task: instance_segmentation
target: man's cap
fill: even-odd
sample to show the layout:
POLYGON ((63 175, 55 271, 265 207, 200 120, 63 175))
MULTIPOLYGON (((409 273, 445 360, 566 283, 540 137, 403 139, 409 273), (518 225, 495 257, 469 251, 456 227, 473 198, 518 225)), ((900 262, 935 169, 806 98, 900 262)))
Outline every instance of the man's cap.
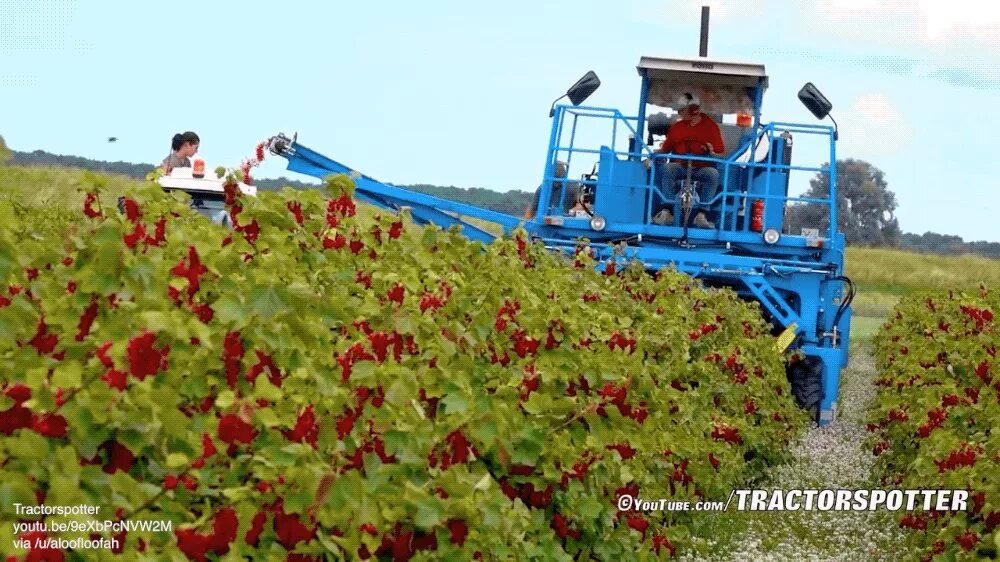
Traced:
POLYGON ((687 92, 679 97, 677 101, 679 108, 685 108, 692 105, 700 106, 701 104, 700 99, 695 95, 691 93, 687 92))

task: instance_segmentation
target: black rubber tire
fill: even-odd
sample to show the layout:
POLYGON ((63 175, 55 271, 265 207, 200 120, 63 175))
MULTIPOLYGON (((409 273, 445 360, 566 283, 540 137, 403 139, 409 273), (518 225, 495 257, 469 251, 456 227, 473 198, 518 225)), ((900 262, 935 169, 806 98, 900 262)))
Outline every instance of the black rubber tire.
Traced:
POLYGON ((809 413, 814 422, 819 423, 821 402, 823 398, 822 377, 822 361, 818 357, 808 356, 806 358, 788 366, 787 371, 787 376, 791 385, 792 393, 797 405, 809 413))

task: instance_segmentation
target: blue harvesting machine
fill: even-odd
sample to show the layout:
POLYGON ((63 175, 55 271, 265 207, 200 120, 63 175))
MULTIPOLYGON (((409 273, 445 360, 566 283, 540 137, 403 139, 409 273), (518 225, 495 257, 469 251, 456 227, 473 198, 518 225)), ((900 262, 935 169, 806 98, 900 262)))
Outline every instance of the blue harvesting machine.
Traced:
MULTIPOLYGON (((854 284, 844 275, 846 239, 837 227, 836 178, 829 165, 836 162, 837 126, 761 121, 762 100, 768 81, 763 65, 719 61, 707 59, 707 10, 703 10, 700 58, 692 59, 641 57, 637 68, 640 84, 637 115, 627 116, 616 109, 582 106, 582 102, 601 84, 595 73, 589 72, 566 92, 571 104, 553 104, 551 133, 540 184, 532 207, 521 217, 422 194, 364 176, 280 133, 267 142, 270 151, 287 159, 289 170, 322 179, 332 174, 352 174, 358 200, 390 210, 408 209, 417 224, 458 225, 465 236, 488 244, 497 236, 466 218, 499 224, 506 235, 520 226, 551 250, 573 254, 580 239, 587 239, 598 260, 641 261, 650 272, 671 266, 700 280, 707 287, 729 287, 745 298, 758 301, 784 347, 800 350, 807 358, 789 365, 788 375, 796 401, 822 426, 835 419, 840 373, 847 363, 854 284), (668 134, 672 122, 662 108, 682 110, 687 95, 700 99, 701 111, 719 125, 724 148, 715 154, 660 152, 654 138, 668 134), (829 149, 829 163, 812 167, 792 165, 792 135, 813 136, 829 149), (829 189, 826 198, 789 196, 789 177, 796 170, 825 176, 829 189), (701 194, 689 163, 706 162, 719 173, 716 193, 701 194), (821 210, 813 229, 790 220, 795 210, 808 207, 821 210), (682 166, 677 183, 667 186, 664 164, 669 160, 682 166), (575 165, 584 170, 576 181, 569 172, 575 165), (604 127, 603 135, 593 134, 594 123, 604 127), (706 214, 691 221, 694 210, 706 214), (725 121, 735 114, 736 125, 725 121)), ((818 120, 827 117, 833 105, 809 82, 797 95, 818 120)))

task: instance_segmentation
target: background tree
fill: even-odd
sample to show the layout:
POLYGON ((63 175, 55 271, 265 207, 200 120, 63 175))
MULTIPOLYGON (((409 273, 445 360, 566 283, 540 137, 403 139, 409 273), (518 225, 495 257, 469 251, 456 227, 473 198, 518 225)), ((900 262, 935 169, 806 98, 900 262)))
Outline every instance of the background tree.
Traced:
MULTIPOLYGON (((851 245, 898 247, 902 233, 894 214, 897 204, 895 194, 889 190, 883 172, 868 162, 854 159, 837 160, 838 224, 851 245)), ((829 227, 828 209, 825 205, 809 204, 798 204, 789 206, 787 224, 789 233, 799 233, 802 228, 819 228, 821 232, 829 227)), ((810 187, 804 196, 812 198, 829 198, 829 183, 827 174, 818 173, 810 182, 810 187)))
POLYGON ((8 148, 2 135, 0 135, 0 165, 6 164, 10 160, 12 155, 10 150, 8 148))

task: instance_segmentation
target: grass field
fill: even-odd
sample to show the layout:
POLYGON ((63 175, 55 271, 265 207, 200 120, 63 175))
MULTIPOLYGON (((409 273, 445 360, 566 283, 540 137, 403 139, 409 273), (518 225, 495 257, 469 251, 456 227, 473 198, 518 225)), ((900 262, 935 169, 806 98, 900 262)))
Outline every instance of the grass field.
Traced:
POLYGON ((865 287, 861 287, 853 303, 852 309, 855 315, 870 316, 879 318, 888 316, 899 300, 901 295, 888 292, 882 292, 865 287))
MULTIPOLYGON (((76 190, 84 183, 83 171, 56 167, 25 167, 0 165, 0 201, 14 199, 27 206, 49 207, 54 205, 69 206, 82 205, 84 196, 76 190)), ((129 186, 136 186, 144 183, 129 177, 106 174, 94 174, 106 179, 109 193, 114 199, 129 186)))
POLYGON ((902 296, 919 289, 940 289, 974 287, 983 282, 990 286, 1000 286, 1000 260, 974 256, 944 256, 904 252, 888 249, 849 248, 846 255, 847 273, 859 286, 859 295, 866 292, 888 295, 902 296))
POLYGON ((922 289, 972 289, 983 283, 993 287, 1000 286, 1000 261, 976 256, 946 256, 923 254, 886 249, 848 248, 846 258, 847 275, 858 285, 858 294, 853 305, 852 340, 868 340, 879 328, 901 297, 922 289))
POLYGON ((885 317, 855 316, 852 319, 851 329, 852 341, 856 341, 869 340, 878 330, 885 321, 885 317))

